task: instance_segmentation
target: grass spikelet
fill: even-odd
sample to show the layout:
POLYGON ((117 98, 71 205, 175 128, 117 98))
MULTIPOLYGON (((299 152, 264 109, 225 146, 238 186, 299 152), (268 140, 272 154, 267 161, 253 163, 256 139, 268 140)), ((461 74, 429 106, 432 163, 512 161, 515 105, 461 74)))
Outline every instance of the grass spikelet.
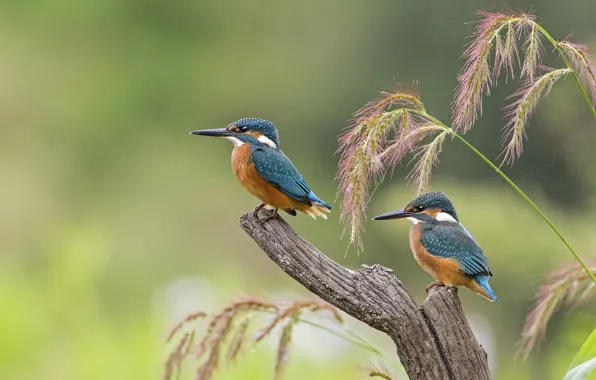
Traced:
POLYGON ((519 98, 513 103, 505 108, 507 117, 510 119, 504 128, 503 140, 505 145, 504 152, 504 162, 511 163, 521 155, 523 151, 523 141, 526 136, 526 128, 529 120, 541 99, 547 96, 556 82, 570 73, 570 69, 564 67, 563 69, 551 70, 534 80, 530 80, 515 93, 511 97, 519 98))
POLYGON ((186 354, 185 346, 186 348, 191 337, 191 333, 186 332, 180 340, 178 344, 175 348, 170 354, 165 364, 164 375, 163 373, 162 379, 164 380, 173 379, 171 378, 177 379, 180 375, 180 370, 182 361, 186 354))
POLYGON ((585 45, 572 43, 568 41, 562 41, 557 43, 560 52, 562 52, 568 60, 575 71, 578 75, 580 80, 583 84, 588 89, 592 96, 592 102, 596 104, 596 66, 585 45))
POLYGON ((247 331, 251 321, 249 317, 245 317, 245 318, 239 325, 236 329, 232 337, 228 346, 228 350, 226 355, 226 359, 229 363, 235 361, 242 349, 246 338, 247 331))
POLYGON ((533 81, 537 68, 540 64, 543 47, 541 39, 541 34, 536 23, 532 20, 527 20, 526 24, 529 28, 528 37, 524 45, 525 53, 525 57, 521 73, 522 77, 527 77, 531 81, 533 81))
MULTIPOLYGON (((505 40, 502 51, 499 56, 499 67, 504 67, 508 70, 507 75, 511 75, 511 78, 514 78, 514 65, 519 56, 518 55, 517 35, 515 25, 511 24, 507 24, 507 30, 505 36, 505 40)), ((496 72, 497 76, 500 72, 500 70, 496 72)))
POLYGON ((491 83, 499 74, 503 66, 513 74, 513 65, 517 52, 516 28, 532 19, 532 15, 518 14, 493 13, 480 11, 481 20, 478 24, 471 43, 467 47, 463 55, 466 61, 458 77, 458 85, 452 106, 453 122, 454 131, 467 133, 482 112, 482 97, 489 94, 491 83), (493 68, 492 72, 489 64, 491 52, 495 46, 493 68), (501 43, 501 33, 507 27, 507 31, 504 44, 501 43))
POLYGON ((278 346, 275 366, 274 375, 274 380, 282 380, 289 356, 289 346, 291 342, 291 338, 294 325, 294 321, 290 318, 285 324, 282 329, 278 346))
POLYGON ((233 321, 237 314, 236 314, 234 309, 226 309, 214 318, 215 324, 215 328, 211 330, 211 334, 205 337, 200 346, 202 350, 197 352, 197 357, 201 357, 206 348, 208 352, 207 360, 199 367, 195 380, 210 380, 212 377, 219 363, 221 347, 231 331, 232 331, 233 321))
POLYGON ((190 314, 176 325, 170 332, 167 337, 166 342, 170 342, 174 336, 178 333, 182 327, 187 325, 199 319, 204 319, 207 315, 208 314, 201 312, 195 312, 197 313, 192 313, 190 314))
MULTIPOLYGON (((593 295, 595 290, 594 283, 590 281, 584 269, 578 264, 563 267, 551 273, 548 277, 545 283, 540 286, 535 297, 535 302, 532 309, 528 314, 522 331, 518 354, 525 358, 540 341, 544 338, 548 323, 553 314, 564 305, 572 307, 576 306, 587 297, 593 295)), ((596 274, 596 264, 592 263, 590 267, 591 272, 596 274)))
POLYGON ((210 353, 207 360, 199 367, 197 371, 197 375, 195 376, 195 380, 211 380, 217 368, 219 361, 219 354, 220 346, 218 345, 213 348, 210 353))
POLYGON ((410 180, 414 183, 417 193, 420 194, 428 190, 430 180, 433 168, 438 164, 438 157, 442 149, 442 145, 449 131, 441 128, 442 131, 431 142, 420 147, 419 150, 415 155, 413 159, 416 163, 409 176, 410 180))

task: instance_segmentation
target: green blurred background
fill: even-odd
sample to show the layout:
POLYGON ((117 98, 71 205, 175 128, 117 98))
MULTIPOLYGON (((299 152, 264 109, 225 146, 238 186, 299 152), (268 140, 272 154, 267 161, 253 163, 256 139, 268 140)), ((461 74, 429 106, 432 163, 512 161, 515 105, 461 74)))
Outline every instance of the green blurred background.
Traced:
MULTIPOLYGON (((583 0, 494 2, 484 1, 351 1, 341 0, 289 2, 254 1, 108 0, 6 0, 0 3, 1 208, 0 227, 0 379, 159 379, 167 349, 163 341, 169 328, 190 311, 213 310, 231 298, 249 294, 278 299, 300 299, 308 294, 273 265, 238 226, 238 217, 259 203, 238 186, 230 167, 230 143, 187 135, 193 129, 223 127, 240 117, 261 117, 273 121, 280 131, 283 148, 322 199, 335 200, 336 138, 355 110, 397 82, 417 83, 426 105, 439 117, 447 122, 464 44, 473 31, 474 10, 533 9, 544 26, 558 39, 567 35, 596 49, 595 3, 583 0)), ((575 352, 594 326, 594 305, 557 315, 550 324, 546 343, 525 362, 514 358, 515 345, 534 293, 544 275, 572 258, 546 225, 493 173, 460 144, 448 142, 432 185, 452 196, 462 220, 477 237, 488 256, 495 276, 491 283, 500 301, 493 305, 466 291, 459 292, 467 313, 489 355, 496 379, 561 379, 575 352)), ((596 226, 594 189, 596 124, 571 80, 558 85, 532 121, 525 155, 507 172, 542 206, 585 258, 594 257, 592 232, 596 226)), ((328 221, 286 217, 297 231, 333 258, 350 267, 376 263, 392 267, 420 303, 431 278, 414 262, 407 243, 407 223, 366 224, 365 251, 358 257, 341 238, 338 202, 328 221)), ((357 368, 372 359, 367 353, 305 326, 296 331, 288 379, 361 379, 366 375, 357 368)), ((484 115, 467 137, 493 159, 499 155, 503 100, 517 85, 503 81, 485 102, 484 115)), ((370 216, 403 206, 413 195, 403 179, 408 169, 402 167, 377 191, 368 211, 370 216)), ((215 378, 219 379, 268 379, 272 374, 274 350, 264 346, 215 378)), ((360 328, 389 352, 395 352, 388 337, 360 328)))

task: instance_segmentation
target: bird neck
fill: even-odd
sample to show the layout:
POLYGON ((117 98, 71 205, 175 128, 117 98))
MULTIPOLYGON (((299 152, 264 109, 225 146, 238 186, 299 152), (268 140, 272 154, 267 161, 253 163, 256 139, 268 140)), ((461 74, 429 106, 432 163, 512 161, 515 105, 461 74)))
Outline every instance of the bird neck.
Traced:
POLYGON ((431 216, 425 213, 421 213, 413 216, 413 220, 414 219, 418 222, 414 224, 430 223, 437 222, 437 220, 431 216))

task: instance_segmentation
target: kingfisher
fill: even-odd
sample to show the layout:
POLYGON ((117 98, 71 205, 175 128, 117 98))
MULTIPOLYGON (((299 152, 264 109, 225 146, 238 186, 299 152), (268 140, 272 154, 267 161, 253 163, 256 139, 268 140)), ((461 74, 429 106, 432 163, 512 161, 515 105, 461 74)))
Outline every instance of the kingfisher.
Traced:
POLYGON ((487 260, 473 235, 460 222, 454 206, 448 197, 442 192, 430 192, 421 195, 407 204, 404 209, 390 212, 377 216, 373 220, 408 219, 413 223, 409 236, 411 249, 419 265, 436 280, 426 287, 427 294, 434 286, 463 286, 479 294, 491 302, 498 301, 489 284, 489 279, 492 275, 487 260))
POLYGON ((257 118, 243 118, 230 124, 226 128, 197 130, 189 133, 194 135, 220 137, 229 140, 234 146, 232 154, 232 168, 240 184, 251 194, 261 200, 261 204, 254 209, 255 216, 261 208, 274 209, 272 214, 260 220, 261 223, 276 217, 280 209, 291 215, 296 216, 296 209, 314 218, 319 217, 327 219, 326 213, 331 210, 331 206, 316 196, 293 164, 280 149, 280 144, 277 130, 271 122, 257 118))

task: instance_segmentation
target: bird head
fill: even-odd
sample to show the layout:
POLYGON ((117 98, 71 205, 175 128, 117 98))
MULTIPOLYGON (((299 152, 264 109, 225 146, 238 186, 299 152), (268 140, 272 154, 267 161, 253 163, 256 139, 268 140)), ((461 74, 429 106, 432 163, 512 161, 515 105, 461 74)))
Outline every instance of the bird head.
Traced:
POLYGON ((198 130, 190 132, 192 134, 206 136, 222 137, 229 140, 237 147, 245 143, 253 143, 257 141, 270 147, 278 149, 280 144, 277 131, 273 124, 266 120, 255 118, 244 118, 230 124, 225 128, 198 130))
POLYGON ((407 218, 415 224, 424 221, 434 220, 439 221, 459 223, 458 216, 452 203, 444 193, 440 192, 431 192, 422 194, 407 204, 404 209, 394 211, 383 214, 373 218, 373 220, 383 220, 407 218))

